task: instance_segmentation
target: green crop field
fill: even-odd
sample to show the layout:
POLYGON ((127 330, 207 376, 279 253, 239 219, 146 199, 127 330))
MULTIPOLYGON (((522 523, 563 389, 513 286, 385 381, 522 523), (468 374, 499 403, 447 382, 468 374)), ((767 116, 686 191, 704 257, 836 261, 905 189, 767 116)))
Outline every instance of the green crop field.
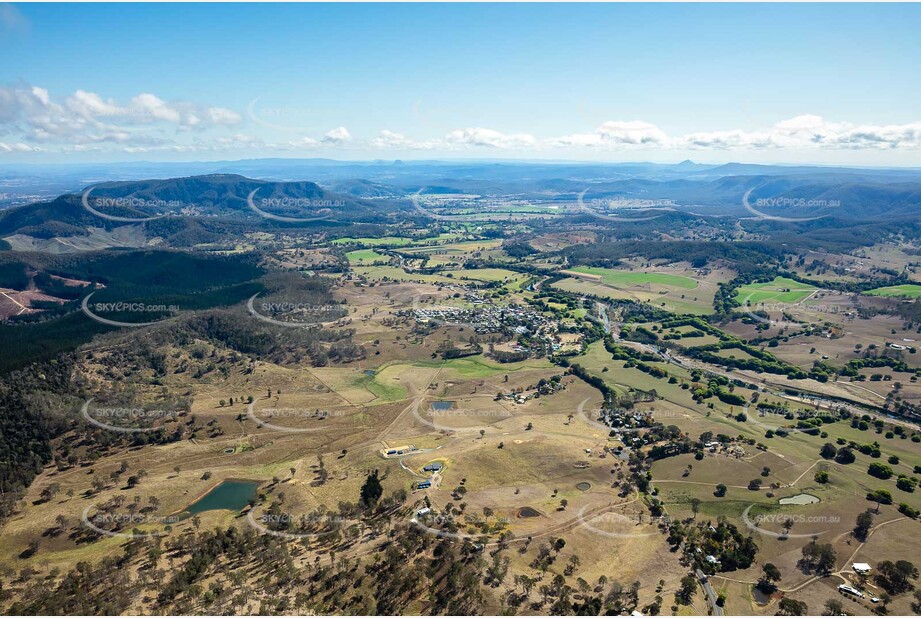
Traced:
POLYGON ((906 284, 897 286, 883 287, 866 292, 867 295, 887 297, 914 298, 921 298, 921 285, 913 284, 906 284))
POLYGON ((798 282, 788 278, 778 277, 771 282, 750 284, 740 287, 735 298, 741 302, 748 302, 755 304, 767 302, 794 303, 800 302, 816 291, 816 287, 798 282))
POLYGON ((369 249, 364 249, 360 250, 352 251, 345 254, 351 264, 361 264, 368 265, 380 261, 388 261, 388 256, 380 254, 373 250, 369 249))
POLYGON ((336 245, 353 244, 360 244, 374 246, 390 247, 395 246, 404 246, 412 244, 413 241, 409 238, 399 237, 382 237, 380 238, 366 237, 357 238, 345 237, 333 240, 332 244, 336 245))
POLYGON ((603 283, 616 286, 635 286, 647 284, 655 284, 683 289, 694 289, 698 286, 698 282, 688 277, 666 273, 621 271, 604 268, 579 266, 570 270, 574 272, 600 276, 603 283))

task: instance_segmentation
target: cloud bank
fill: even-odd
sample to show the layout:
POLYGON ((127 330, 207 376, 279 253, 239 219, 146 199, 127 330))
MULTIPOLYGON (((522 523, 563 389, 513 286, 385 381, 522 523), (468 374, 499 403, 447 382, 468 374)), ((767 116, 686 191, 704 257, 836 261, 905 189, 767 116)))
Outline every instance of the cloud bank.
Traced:
POLYGON ((342 149, 361 151, 422 151, 463 152, 467 151, 532 153, 561 151, 574 152, 687 151, 848 150, 921 150, 921 122, 882 125, 832 121, 817 115, 803 114, 754 131, 734 128, 672 135, 647 120, 610 120, 589 131, 553 136, 539 136, 525 132, 508 132, 489 127, 460 127, 440 136, 415 137, 387 127, 374 136, 354 136, 344 125, 310 135, 300 129, 273 131, 272 124, 247 119, 230 108, 198 102, 168 100, 147 91, 121 101, 82 89, 62 97, 54 97, 47 89, 27 84, 0 87, 0 154, 100 151, 135 153, 158 152, 301 152, 342 149), (285 138, 271 137, 280 132, 285 138))

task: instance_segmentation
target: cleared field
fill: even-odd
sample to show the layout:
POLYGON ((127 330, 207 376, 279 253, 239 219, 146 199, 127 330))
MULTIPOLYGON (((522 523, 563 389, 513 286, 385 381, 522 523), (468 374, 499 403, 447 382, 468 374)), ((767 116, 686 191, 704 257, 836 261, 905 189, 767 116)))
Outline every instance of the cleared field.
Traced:
POLYGON ((896 286, 882 287, 866 292, 867 295, 887 297, 912 298, 921 298, 921 285, 913 284, 905 284, 896 286))
POLYGON ((399 246, 406 246, 413 243, 412 239, 401 237, 388 237, 374 238, 370 237, 354 238, 347 237, 333 240, 332 244, 336 245, 359 244, 374 246, 390 247, 399 246))
POLYGON ((751 284, 739 287, 735 298, 743 302, 747 301, 753 305, 767 302, 790 303, 796 303, 800 302, 819 289, 813 286, 782 277, 777 277, 772 282, 751 284))
MULTIPOLYGON (((615 299, 625 299, 646 302, 676 313, 683 314, 705 315, 711 313, 715 287, 708 282, 698 282, 688 277, 661 273, 634 273, 623 271, 608 271, 614 273, 639 276, 640 280, 632 278, 634 282, 606 283, 600 274, 571 270, 560 272, 574 276, 554 283, 553 287, 566 291, 583 294, 590 294, 615 299), (673 281, 677 284, 655 282, 649 279, 650 274, 665 277, 659 281, 673 281)), ((593 269, 601 272, 609 269, 593 269)))
POLYGON ((351 264, 366 265, 381 261, 388 261, 390 258, 371 249, 362 249, 346 253, 347 258, 351 264))
POLYGON ((394 266, 383 265, 379 266, 359 266, 352 268, 355 273, 372 280, 382 280, 412 282, 435 283, 452 283, 452 279, 439 274, 423 274, 411 272, 408 273, 401 268, 394 266))
POLYGON ((594 275, 598 275, 603 283, 616 286, 637 286, 647 284, 655 284, 684 289, 694 289, 698 287, 698 282, 688 277, 666 273, 654 272, 627 272, 604 268, 580 266, 569 270, 574 272, 594 275))

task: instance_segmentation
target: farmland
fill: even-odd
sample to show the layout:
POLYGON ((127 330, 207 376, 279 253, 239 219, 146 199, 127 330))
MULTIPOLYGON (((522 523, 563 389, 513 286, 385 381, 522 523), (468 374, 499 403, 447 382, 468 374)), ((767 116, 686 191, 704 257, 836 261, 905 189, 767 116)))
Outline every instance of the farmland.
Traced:
POLYGON ((911 284, 903 284, 905 285, 883 287, 868 291, 867 294, 875 296, 891 297, 912 299, 921 298, 921 285, 911 284))
MULTIPOLYGON (((474 216, 478 223, 452 221, 349 231, 331 240, 320 234, 252 233, 223 258, 237 270, 217 269, 203 292, 170 252, 100 261, 17 262, 2 272, 9 318, 48 319, 26 327, 79 332, 54 360, 17 377, 44 393, 38 400, 16 399, 23 410, 48 401, 67 422, 49 445, 54 452, 9 505, 0 557, 18 572, 30 568, 46 579, 119 558, 135 573, 193 563, 183 546, 199 547, 216 528, 241 539, 251 556, 266 545, 284 552, 295 571, 327 564, 331 555, 355 565, 404 543, 414 547, 411 564, 446 556, 483 581, 494 560, 507 573, 499 586, 483 586, 482 607, 497 613, 514 601, 522 612, 550 613, 535 590, 525 594, 521 583, 547 576, 583 596, 600 586, 630 610, 680 614, 713 612, 713 603, 701 592, 679 601, 675 594, 702 568, 729 612, 773 616, 787 595, 819 607, 837 595, 835 580, 882 593, 875 580, 857 580, 850 563, 910 560, 919 549, 912 539, 921 505, 917 479, 921 465, 919 322, 910 315, 915 299, 880 290, 912 290, 911 284, 872 286, 855 273, 802 283, 788 262, 713 260, 703 264, 680 247, 672 259, 632 252, 605 263, 579 258, 595 231, 525 233, 534 208, 517 205, 474 216), (142 271, 173 290, 165 297, 182 309, 142 327, 103 327, 74 306, 79 291, 100 278, 98 296, 111 301, 119 289, 151 293, 160 289, 133 283, 142 271), (800 561, 815 537, 835 555, 830 576, 817 578, 800 561), (781 570, 781 585, 769 599, 754 588, 768 562, 781 570), (105 416, 119 409, 171 411, 150 421, 105 416), (853 528, 869 511, 873 523, 861 542, 853 528), (494 222, 516 226, 514 237, 496 238, 494 222), (587 583, 617 577, 617 586, 587 583)), ((121 611, 148 612, 155 606, 142 593, 123 603, 121 611)), ((255 613, 272 598, 257 592, 240 604, 255 613)), ((904 593, 889 601, 893 611, 910 612, 913 596, 904 593)), ((258 576, 244 564, 222 567, 246 582, 258 576)), ((21 580, 6 580, 16 598, 31 598, 21 580)), ((852 612, 871 611, 870 601, 847 601, 852 612)), ((878 249, 871 259, 895 260, 896 250, 878 249)), ((365 580, 348 594, 372 595, 365 580)), ((608 243, 596 251, 623 251, 623 243, 608 243)), ((808 258, 805 252, 799 270, 816 272, 808 258)))

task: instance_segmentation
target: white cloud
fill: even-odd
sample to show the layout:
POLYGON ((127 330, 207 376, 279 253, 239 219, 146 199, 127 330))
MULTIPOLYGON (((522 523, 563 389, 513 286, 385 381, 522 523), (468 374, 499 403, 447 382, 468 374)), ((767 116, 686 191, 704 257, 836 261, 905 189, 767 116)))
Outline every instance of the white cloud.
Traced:
POLYGON ((17 152, 21 153, 32 152, 40 152, 40 149, 21 142, 8 144, 0 141, 0 152, 17 152))
POLYGON ((331 144, 340 144, 346 142, 351 141, 352 137, 348 130, 345 127, 341 126, 327 132, 324 136, 322 141, 331 144))
POLYGON ((537 140, 532 135, 524 133, 508 134, 490 129, 477 127, 455 130, 448 134, 446 139, 449 143, 464 146, 475 146, 495 148, 512 148, 533 147, 537 145, 537 140))
POLYGON ((646 147, 651 146, 662 147, 667 146, 669 140, 667 135, 655 125, 644 121, 608 121, 597 127, 594 133, 569 135, 549 140, 552 145, 567 147, 646 147))
POLYGON ((207 116, 211 123, 218 125, 238 125, 242 120, 242 116, 236 112, 225 108, 217 107, 209 107, 207 110, 207 116))
POLYGON ((381 131, 379 135, 371 140, 371 146, 376 149, 381 149, 385 150, 390 149, 429 150, 436 148, 442 144, 437 140, 418 141, 408 138, 402 134, 385 129, 381 131))
POLYGON ((801 115, 779 122, 764 130, 748 132, 739 130, 692 133, 676 139, 675 146, 693 149, 764 149, 777 148, 800 149, 921 149, 921 122, 902 125, 854 125, 849 123, 829 122, 817 115, 801 115))
POLYGON ((85 145, 100 143, 147 145, 163 142, 170 132, 236 125, 242 120, 239 114, 225 108, 206 106, 185 102, 169 102, 151 93, 141 93, 124 104, 90 91, 79 89, 58 103, 47 90, 38 86, 18 85, 0 87, 0 136, 14 136, 21 142, 85 145), (154 136, 151 131, 163 134, 154 136))
POLYGON ((232 109, 204 104, 167 100, 148 91, 122 101, 81 88, 60 99, 42 87, 22 84, 0 87, 0 154, 47 151, 70 152, 102 151, 123 152, 293 152, 331 149, 348 144, 349 149, 371 151, 405 151, 418 150, 448 152, 469 149, 518 151, 522 153, 564 151, 716 150, 921 150, 921 122, 883 125, 829 121, 818 115, 802 114, 753 131, 729 127, 671 135, 655 124, 642 120, 610 120, 588 131, 544 137, 480 127, 458 128, 439 138, 410 136, 385 128, 372 138, 356 138, 342 125, 319 135, 305 135, 300 131, 285 131, 280 139, 263 127, 249 127, 255 134, 240 132, 243 117, 232 109))

